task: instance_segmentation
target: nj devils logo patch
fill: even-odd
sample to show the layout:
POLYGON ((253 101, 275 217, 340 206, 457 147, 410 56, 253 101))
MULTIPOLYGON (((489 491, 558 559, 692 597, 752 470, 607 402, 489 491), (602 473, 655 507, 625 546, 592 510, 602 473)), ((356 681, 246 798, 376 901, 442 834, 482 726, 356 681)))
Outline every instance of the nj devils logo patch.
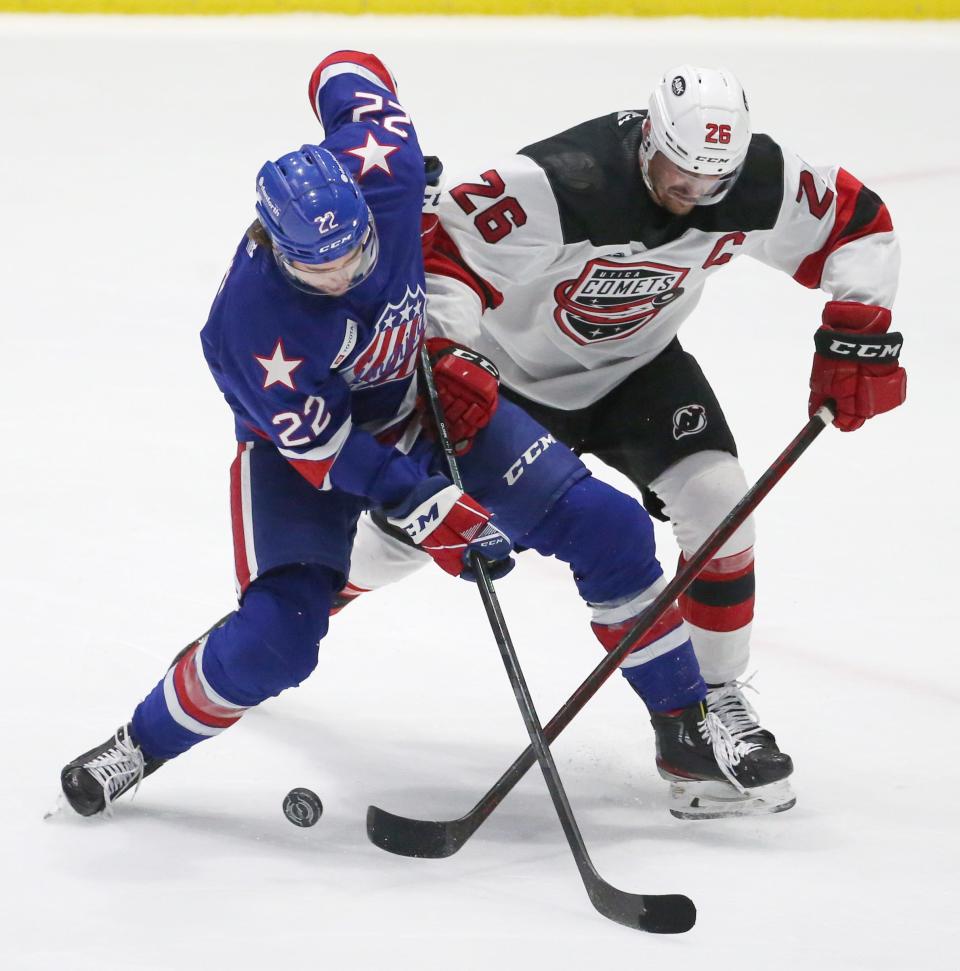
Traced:
POLYGON ((661 308, 683 295, 681 284, 690 270, 652 262, 621 263, 598 258, 588 261, 577 280, 561 282, 555 289, 554 295, 557 305, 554 311, 554 319, 567 336, 582 345, 626 338, 640 329, 656 316, 661 308))
POLYGON ((424 330, 423 320, 425 301, 424 290, 418 286, 415 292, 407 287, 403 300, 388 305, 377 322, 373 337, 351 366, 343 373, 349 384, 354 387, 361 385, 367 386, 387 383, 409 377, 417 367, 418 351, 424 330))
POLYGON ((706 408, 698 404, 689 404, 676 410, 673 416, 673 437, 678 440, 685 436, 697 434, 707 427, 706 408))

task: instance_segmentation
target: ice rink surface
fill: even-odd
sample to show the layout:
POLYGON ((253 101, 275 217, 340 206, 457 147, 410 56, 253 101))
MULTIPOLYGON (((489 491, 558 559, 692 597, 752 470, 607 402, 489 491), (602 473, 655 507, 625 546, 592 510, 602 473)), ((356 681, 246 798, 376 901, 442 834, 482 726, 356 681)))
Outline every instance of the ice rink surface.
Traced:
MULTIPOLYGON (((956 121, 958 24, 344 19, 151 20, 0 17, 2 431, 0 619, 3 649, 0 966, 11 971, 302 967, 332 969, 627 968, 944 969, 957 967, 958 750, 956 382, 960 360, 954 285, 960 134, 956 121), (434 819, 463 814, 527 743, 525 732, 474 589, 434 570, 358 603, 336 620, 314 677, 149 779, 108 821, 42 817, 56 796, 60 766, 122 724, 176 651, 233 606, 226 470, 234 451, 230 416, 207 372, 196 336, 236 242, 253 214, 253 178, 261 163, 320 135, 304 94, 311 69, 325 53, 344 46, 376 51, 393 70, 425 146, 449 165, 496 157, 593 115, 642 105, 658 73, 679 61, 727 65, 744 80, 755 124, 812 162, 838 161, 884 196, 901 236, 905 261, 894 325, 906 333, 909 405, 849 436, 828 429, 761 508, 754 660, 759 713, 796 761, 797 808, 778 817, 687 823, 669 817, 644 711, 616 676, 553 747, 596 867, 616 886, 643 893, 688 892, 700 908, 697 927, 682 938, 653 938, 604 921, 589 905, 539 774, 532 773, 463 851, 445 862, 392 858, 365 840, 367 804, 434 819), (327 811, 314 830, 295 830, 280 813, 283 794, 297 784, 317 790, 327 811)), ((749 476, 755 478, 803 424, 812 339, 824 297, 745 259, 718 276, 682 336, 710 376, 735 431, 749 476)), ((507 620, 544 722, 598 661, 598 651, 565 569, 529 554, 499 587, 507 620)), ((671 573, 676 547, 661 530, 662 561, 671 573)))

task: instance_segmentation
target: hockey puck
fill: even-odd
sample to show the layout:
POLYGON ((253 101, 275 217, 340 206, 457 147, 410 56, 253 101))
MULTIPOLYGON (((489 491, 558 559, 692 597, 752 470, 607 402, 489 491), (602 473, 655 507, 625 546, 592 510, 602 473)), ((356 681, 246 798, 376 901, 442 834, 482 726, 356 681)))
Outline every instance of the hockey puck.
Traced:
POLYGON ((308 788, 293 788, 283 800, 283 811, 287 819, 293 824, 300 827, 313 827, 323 814, 323 808, 320 798, 308 788))

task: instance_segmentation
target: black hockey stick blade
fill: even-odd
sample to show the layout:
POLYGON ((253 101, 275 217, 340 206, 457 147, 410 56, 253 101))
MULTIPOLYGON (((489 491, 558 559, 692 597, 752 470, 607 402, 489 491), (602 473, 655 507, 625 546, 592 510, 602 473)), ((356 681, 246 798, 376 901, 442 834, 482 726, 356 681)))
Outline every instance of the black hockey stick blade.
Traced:
POLYGON ((690 930, 696 922, 697 914, 694 902, 683 894, 644 896, 645 908, 639 915, 639 928, 649 933, 666 934, 684 933, 690 930))
POLYGON ((428 821, 399 816, 372 805, 367 810, 367 834, 370 841, 383 850, 402 856, 429 859, 436 859, 448 857, 456 853, 480 823, 473 823, 470 814, 460 820, 450 821, 428 821))
POLYGON ((603 883, 599 887, 591 889, 590 897, 595 907, 601 914, 623 925, 650 933, 663 934, 676 934, 688 932, 696 923, 696 907, 691 899, 681 894, 653 895, 641 895, 626 893, 603 883))

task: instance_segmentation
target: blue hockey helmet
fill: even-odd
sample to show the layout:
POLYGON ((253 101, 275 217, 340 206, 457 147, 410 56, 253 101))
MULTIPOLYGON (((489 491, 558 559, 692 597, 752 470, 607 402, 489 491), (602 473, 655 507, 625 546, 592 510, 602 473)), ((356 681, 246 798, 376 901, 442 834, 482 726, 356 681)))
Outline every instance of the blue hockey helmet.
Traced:
POLYGON ((349 286, 355 286, 370 274, 376 261, 378 248, 375 226, 369 209, 354 180, 333 154, 320 146, 304 145, 301 149, 264 164, 257 175, 257 215, 272 240, 275 257, 294 283, 303 283, 303 276, 291 265, 293 261, 318 267, 352 254, 356 257, 350 261, 353 274, 349 286))

